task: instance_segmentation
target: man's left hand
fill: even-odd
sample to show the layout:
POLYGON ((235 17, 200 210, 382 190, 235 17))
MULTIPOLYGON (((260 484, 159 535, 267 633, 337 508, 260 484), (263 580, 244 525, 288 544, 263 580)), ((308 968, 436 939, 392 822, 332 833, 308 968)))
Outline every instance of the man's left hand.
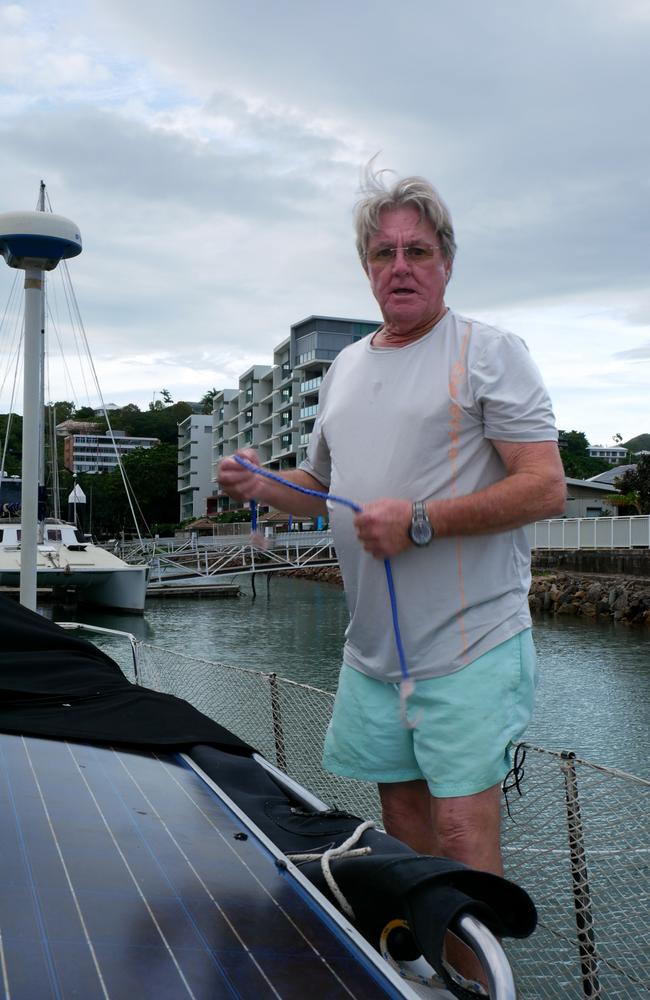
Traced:
POLYGON ((382 499, 366 504, 361 512, 354 516, 354 526, 358 537, 365 550, 378 559, 389 558, 412 546, 408 532, 412 514, 412 504, 409 500, 382 499))

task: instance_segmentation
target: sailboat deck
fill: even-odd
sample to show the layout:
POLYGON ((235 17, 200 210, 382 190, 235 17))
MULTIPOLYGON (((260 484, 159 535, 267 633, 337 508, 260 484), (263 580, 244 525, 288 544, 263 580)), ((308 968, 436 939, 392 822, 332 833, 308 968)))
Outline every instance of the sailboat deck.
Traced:
POLYGON ((157 1000, 284 997, 371 998, 409 995, 392 985, 255 834, 180 757, 0 734, 0 994, 11 1000, 81 997, 120 1000, 151 997, 157 1000))

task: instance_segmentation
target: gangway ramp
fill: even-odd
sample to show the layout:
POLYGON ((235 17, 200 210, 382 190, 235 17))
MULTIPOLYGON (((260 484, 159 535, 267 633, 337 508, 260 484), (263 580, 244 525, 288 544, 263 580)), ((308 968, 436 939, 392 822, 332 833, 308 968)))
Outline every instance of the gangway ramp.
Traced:
POLYGON ((213 582, 221 578, 232 578, 238 576, 337 565, 337 558, 331 534, 327 532, 296 532, 269 539, 256 539, 249 536, 233 539, 209 539, 206 543, 174 550, 156 551, 151 560, 150 573, 150 585, 157 586, 195 584, 213 582))

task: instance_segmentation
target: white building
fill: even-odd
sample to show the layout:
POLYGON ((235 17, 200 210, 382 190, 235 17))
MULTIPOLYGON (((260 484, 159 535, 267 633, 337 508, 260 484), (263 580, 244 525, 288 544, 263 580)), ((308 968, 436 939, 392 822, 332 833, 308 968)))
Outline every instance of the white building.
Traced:
POLYGON ((588 480, 582 480, 566 477, 567 493, 565 516, 569 518, 577 518, 611 516, 617 516, 618 511, 615 505, 608 501, 607 497, 620 492, 611 483, 588 480))
POLYGON ((118 456, 122 458, 138 449, 148 449, 161 443, 158 438, 129 436, 119 430, 115 430, 111 433, 105 434, 86 433, 82 434, 67 434, 64 439, 64 466, 73 473, 86 473, 109 472, 118 467, 118 456))
POLYGON ((212 493, 211 466, 212 440, 212 423, 213 419, 211 414, 192 414, 178 424, 178 490, 180 498, 180 521, 203 516, 206 512, 207 497, 212 493))
POLYGON ((590 457, 599 458, 611 464, 616 464, 626 462, 628 458, 629 453, 626 448, 619 446, 610 446, 606 447, 598 445, 594 447, 590 445, 587 450, 590 457))

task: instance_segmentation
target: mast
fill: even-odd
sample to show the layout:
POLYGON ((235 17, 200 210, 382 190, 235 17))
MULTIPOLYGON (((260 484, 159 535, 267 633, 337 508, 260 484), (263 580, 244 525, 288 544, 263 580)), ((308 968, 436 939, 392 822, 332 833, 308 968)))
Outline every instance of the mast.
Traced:
MULTIPOLYGON (((37 211, 4 213, 0 215, 0 252, 8 265, 25 271, 25 317, 22 461, 20 602, 27 608, 36 610, 38 542, 38 508, 40 437, 39 431, 43 410, 41 399, 42 385, 41 351, 43 323, 43 271, 55 268, 62 259, 78 255, 82 248, 79 230, 73 222, 58 215, 37 211)), ((44 204, 44 185, 41 183, 40 200, 44 204)))
POLYGON ((40 400, 41 379, 40 374, 40 330, 41 326, 43 270, 37 266, 25 267, 25 304, 23 416, 21 505, 21 561, 20 602, 26 607, 36 610, 36 591, 38 544, 38 501, 39 483, 38 479, 39 437, 39 416, 33 400, 40 400))
MULTIPOLYGON (((39 399, 39 439, 38 462, 38 519, 40 524, 45 515, 45 483, 46 479, 45 470, 45 290, 44 282, 41 292, 40 329, 40 374, 39 399)), ((41 179, 39 191, 38 211, 45 213, 45 183, 41 179)), ((42 542, 42 526, 37 531, 42 542)))

